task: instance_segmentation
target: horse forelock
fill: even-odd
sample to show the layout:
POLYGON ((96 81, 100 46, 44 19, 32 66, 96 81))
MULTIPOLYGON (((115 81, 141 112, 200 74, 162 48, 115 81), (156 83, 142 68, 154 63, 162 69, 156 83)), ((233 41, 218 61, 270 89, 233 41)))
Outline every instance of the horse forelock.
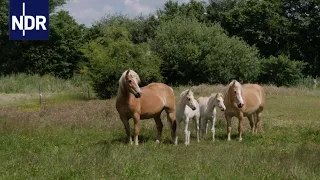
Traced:
POLYGON ((219 92, 219 94, 218 92, 215 96, 218 98, 221 98, 219 97, 223 98, 223 94, 219 92))
MULTIPOLYGON (((127 71, 127 70, 123 72, 119 80, 118 96, 122 95, 122 93, 125 89, 125 85, 126 77, 125 79, 127 71)), ((137 81, 138 85, 141 81, 139 76, 135 71, 131 70, 129 72, 129 76, 130 74, 133 78, 137 79, 138 83, 137 81)))
POLYGON ((228 92, 233 85, 236 87, 241 89, 242 87, 240 83, 236 80, 232 80, 229 84, 227 90, 228 92))

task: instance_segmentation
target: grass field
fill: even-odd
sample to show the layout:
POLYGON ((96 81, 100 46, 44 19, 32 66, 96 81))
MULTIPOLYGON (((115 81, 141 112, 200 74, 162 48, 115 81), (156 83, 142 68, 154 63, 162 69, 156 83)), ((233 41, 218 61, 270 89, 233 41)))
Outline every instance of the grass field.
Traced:
MULTIPOLYGON (((45 98, 41 107, 36 99, 30 98, 19 99, 13 103, 9 101, 0 103, 0 179, 309 179, 320 179, 320 90, 278 88, 270 86, 266 87, 267 97, 266 107, 262 117, 264 133, 253 135, 249 132, 249 124, 247 118, 244 122, 245 128, 243 142, 239 143, 237 139, 237 119, 232 119, 232 141, 227 142, 226 123, 220 112, 216 126, 216 141, 212 142, 210 133, 200 143, 196 142, 194 124, 191 124, 191 143, 188 147, 183 144, 184 136, 181 131, 179 135, 179 143, 176 147, 170 143, 170 130, 164 117, 163 143, 155 144, 156 128, 153 120, 144 120, 141 124, 139 147, 124 144, 125 132, 122 124, 115 109, 115 100, 80 100, 66 96, 45 98)), ((214 86, 203 85, 193 88, 196 97, 214 92, 221 91, 224 86, 214 86)), ((176 98, 185 87, 175 88, 176 98)))

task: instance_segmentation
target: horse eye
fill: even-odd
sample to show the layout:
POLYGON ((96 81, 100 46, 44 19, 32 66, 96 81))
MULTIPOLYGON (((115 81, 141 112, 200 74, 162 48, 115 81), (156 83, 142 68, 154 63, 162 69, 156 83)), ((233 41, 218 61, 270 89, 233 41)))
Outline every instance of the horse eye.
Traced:
POLYGON ((188 97, 187 98, 190 102, 190 98, 188 97))
POLYGON ((220 103, 220 100, 218 100, 218 103, 220 103))
POLYGON ((234 93, 237 93, 237 91, 234 91, 234 93))
POLYGON ((133 81, 131 80, 127 81, 130 83, 133 81))

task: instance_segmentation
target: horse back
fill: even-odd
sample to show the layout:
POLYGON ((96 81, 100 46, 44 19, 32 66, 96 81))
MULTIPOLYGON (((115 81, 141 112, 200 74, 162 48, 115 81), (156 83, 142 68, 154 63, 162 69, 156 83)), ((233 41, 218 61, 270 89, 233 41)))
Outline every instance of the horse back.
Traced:
POLYGON ((142 112, 145 108, 147 110, 151 108, 157 109, 161 108, 161 111, 163 108, 167 108, 170 110, 175 111, 175 99, 173 89, 169 86, 165 84, 161 83, 152 83, 141 88, 142 92, 141 101, 141 106, 142 112))
POLYGON ((245 102, 246 109, 254 109, 258 110, 259 109, 263 110, 265 103, 265 93, 263 87, 257 84, 244 84, 243 87, 242 96, 245 102))

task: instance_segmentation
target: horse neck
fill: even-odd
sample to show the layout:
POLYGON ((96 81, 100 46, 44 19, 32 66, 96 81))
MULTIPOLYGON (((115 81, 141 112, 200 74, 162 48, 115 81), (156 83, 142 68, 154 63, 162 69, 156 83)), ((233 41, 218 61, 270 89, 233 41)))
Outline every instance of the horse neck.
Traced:
POLYGON ((214 102, 216 98, 212 96, 211 96, 208 101, 207 106, 207 110, 208 112, 212 112, 215 107, 215 106, 214 102))
POLYGON ((177 108, 183 112, 185 111, 187 104, 181 100, 183 100, 182 98, 177 104, 179 108, 177 108))
POLYGON ((119 86, 117 95, 117 99, 120 100, 125 100, 129 101, 130 94, 131 93, 124 88, 121 88, 121 86, 119 86))

